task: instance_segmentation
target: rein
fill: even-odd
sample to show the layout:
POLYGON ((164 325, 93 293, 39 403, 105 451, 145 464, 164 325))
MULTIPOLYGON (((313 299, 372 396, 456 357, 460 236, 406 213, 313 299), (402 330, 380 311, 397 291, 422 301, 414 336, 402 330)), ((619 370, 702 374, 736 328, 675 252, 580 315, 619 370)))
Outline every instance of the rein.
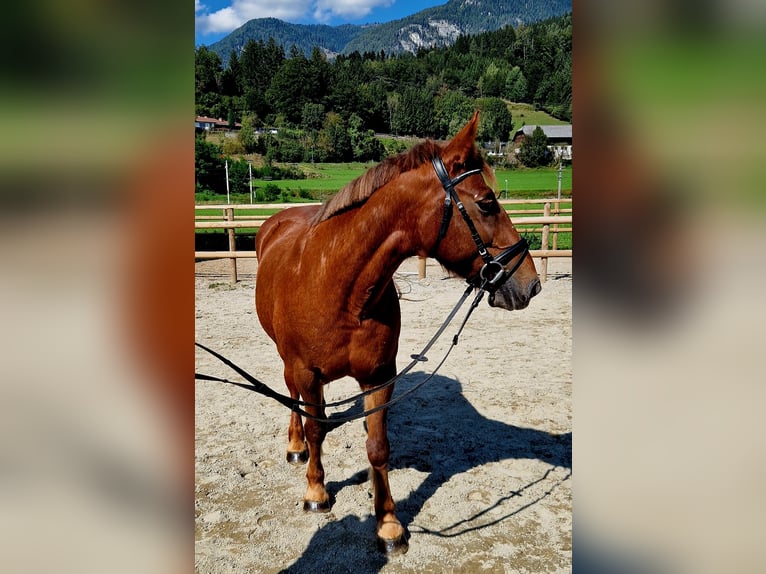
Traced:
POLYGON ((455 186, 469 176, 481 173, 479 169, 470 170, 450 179, 442 160, 437 155, 431 162, 445 192, 445 209, 437 242, 437 246, 446 234, 451 219, 453 202, 458 208, 470 231, 484 264, 477 276, 467 279, 468 285, 460 299, 431 339, 419 353, 411 355, 412 361, 399 373, 384 383, 348 398, 330 403, 317 404, 293 398, 275 391, 220 354, 197 342, 194 344, 212 355, 243 377, 249 384, 195 372, 195 379, 226 383, 259 393, 275 400, 295 413, 326 425, 328 431, 350 421, 362 418, 391 406, 413 393, 434 377, 458 342, 459 337, 470 316, 477 307, 486 292, 492 292, 501 286, 518 268, 529 250, 528 242, 523 238, 494 257, 489 253, 474 224, 456 193, 455 186), (394 384, 412 369, 417 363, 428 361, 426 354, 448 326, 473 290, 478 288, 478 292, 444 356, 429 375, 412 388, 376 407, 359 413, 344 416, 318 417, 306 411, 304 407, 322 408, 339 406, 351 403, 394 384), (518 260, 510 270, 505 270, 504 265, 518 255, 518 260))
POLYGON ((442 334, 474 289, 474 285, 469 285, 449 315, 420 353, 411 355, 412 361, 399 373, 384 383, 348 398, 330 403, 319 404, 296 399, 275 391, 234 363, 201 343, 195 342, 195 346, 199 347, 215 357, 235 371, 251 384, 247 384, 210 375, 195 373, 195 379, 226 383, 259 393, 273 399, 300 415, 327 425, 329 431, 347 422, 362 418, 391 406, 416 391, 434 377, 453 349, 458 343, 459 336, 473 311, 479 304, 485 292, 481 289, 477 294, 443 358, 438 363, 433 372, 412 388, 386 402, 371 409, 347 416, 318 417, 306 411, 303 407, 334 407, 353 402, 368 395, 379 391, 394 384, 410 371, 417 363, 429 361, 426 354, 442 334))

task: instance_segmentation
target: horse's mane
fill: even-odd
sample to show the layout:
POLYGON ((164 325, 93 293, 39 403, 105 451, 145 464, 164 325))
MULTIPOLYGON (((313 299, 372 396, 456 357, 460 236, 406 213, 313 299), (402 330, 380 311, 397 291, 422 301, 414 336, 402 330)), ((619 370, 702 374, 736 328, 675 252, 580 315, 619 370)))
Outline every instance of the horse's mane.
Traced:
POLYGON ((313 226, 338 214, 363 204, 374 192, 403 173, 416 168, 424 163, 429 162, 440 152, 441 146, 432 140, 427 140, 414 146, 409 150, 394 156, 389 157, 343 187, 325 203, 311 221, 313 226))

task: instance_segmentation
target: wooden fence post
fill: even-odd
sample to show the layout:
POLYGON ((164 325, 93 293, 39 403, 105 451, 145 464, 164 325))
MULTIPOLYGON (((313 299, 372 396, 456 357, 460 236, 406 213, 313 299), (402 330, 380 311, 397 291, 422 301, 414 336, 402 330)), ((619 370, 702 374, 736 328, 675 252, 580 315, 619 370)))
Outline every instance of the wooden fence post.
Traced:
POLYGON ((426 258, 424 257, 419 257, 418 260, 418 275, 419 279, 424 279, 426 276, 426 258))
MULTIPOLYGON (((541 250, 548 250, 548 245, 550 224, 547 223, 542 226, 541 250)), ((541 282, 545 282, 547 278, 548 257, 541 257, 540 272, 541 282)), ((544 203, 544 210, 543 217, 550 217, 551 206, 549 202, 544 203)))
MULTIPOLYGON (((236 284, 237 280, 237 260, 233 256, 230 260, 230 275, 232 284, 236 284)), ((228 234, 229 252, 236 252, 235 230, 234 227, 227 230, 228 234)), ((233 222, 234 220, 234 211, 232 207, 225 209, 226 220, 233 222)))

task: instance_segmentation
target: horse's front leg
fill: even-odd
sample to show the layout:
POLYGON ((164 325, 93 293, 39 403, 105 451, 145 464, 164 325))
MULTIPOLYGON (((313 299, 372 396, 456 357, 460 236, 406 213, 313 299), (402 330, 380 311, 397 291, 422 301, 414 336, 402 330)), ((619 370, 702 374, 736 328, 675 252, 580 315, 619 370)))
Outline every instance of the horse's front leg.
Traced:
MULTIPOLYGON (((408 549, 405 529, 401 524, 395 514, 395 504, 391 494, 388 477, 388 465, 390 453, 390 446, 387 434, 387 409, 383 409, 366 417, 368 434, 366 445, 368 457, 371 465, 371 479, 374 491, 374 505, 376 520, 378 547, 387 554, 405 553, 408 549)), ((391 398, 393 391, 393 385, 365 397, 365 410, 369 410, 387 402, 391 398)), ((387 380, 395 375, 395 367, 392 367, 383 380, 387 380)), ((366 390, 375 386, 371 384, 361 384, 362 388, 366 390)))
MULTIPOLYGON (((313 512, 328 512, 330 508, 330 500, 324 484, 324 471, 321 459, 321 449, 327 431, 325 425, 307 417, 304 423, 305 438, 308 448, 308 463, 306 475, 307 481, 307 488, 304 498, 304 511, 313 512)), ((313 373, 306 371, 307 383, 297 385, 305 401, 317 404, 324 404, 321 381, 313 373)), ((312 407, 306 406, 305 410, 314 416, 324 418, 325 412, 323 407, 312 407)))

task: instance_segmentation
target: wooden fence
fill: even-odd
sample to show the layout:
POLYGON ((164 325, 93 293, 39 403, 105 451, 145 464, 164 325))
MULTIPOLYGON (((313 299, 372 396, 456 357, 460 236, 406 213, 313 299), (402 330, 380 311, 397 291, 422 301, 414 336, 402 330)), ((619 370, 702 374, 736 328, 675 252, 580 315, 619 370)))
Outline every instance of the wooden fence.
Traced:
MULTIPOLYGON (((548 268, 548 259, 552 257, 572 257, 572 249, 558 249, 558 233, 572 233, 572 199, 559 199, 499 200, 512 219, 516 228, 522 233, 541 233, 541 248, 529 251, 532 256, 539 259, 538 269, 543 282, 547 280, 548 268), (524 208, 523 205, 534 205, 543 207, 524 208)), ((195 259, 230 259, 230 275, 232 283, 237 282, 237 258, 255 258, 255 251, 236 251, 235 236, 237 229, 257 229, 270 215, 235 214, 237 211, 272 210, 308 204, 292 203, 283 204, 265 204, 195 205, 195 211, 220 211, 220 215, 195 214, 195 229, 223 229, 227 231, 229 249, 225 251, 195 251, 195 259)), ((425 278, 425 259, 421 260, 419 275, 425 278)))

